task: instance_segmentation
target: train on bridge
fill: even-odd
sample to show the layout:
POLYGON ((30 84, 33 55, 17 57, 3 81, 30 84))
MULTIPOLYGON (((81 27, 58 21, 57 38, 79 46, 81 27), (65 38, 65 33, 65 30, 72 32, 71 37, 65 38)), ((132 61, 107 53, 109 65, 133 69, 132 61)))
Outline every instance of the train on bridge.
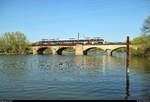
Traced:
POLYGON ((104 44, 105 43, 104 38, 98 37, 94 37, 96 38, 90 38, 80 39, 76 39, 72 38, 63 40, 55 39, 41 39, 43 40, 39 41, 39 45, 48 45, 63 44, 72 44, 73 45, 78 43, 83 44, 104 44))

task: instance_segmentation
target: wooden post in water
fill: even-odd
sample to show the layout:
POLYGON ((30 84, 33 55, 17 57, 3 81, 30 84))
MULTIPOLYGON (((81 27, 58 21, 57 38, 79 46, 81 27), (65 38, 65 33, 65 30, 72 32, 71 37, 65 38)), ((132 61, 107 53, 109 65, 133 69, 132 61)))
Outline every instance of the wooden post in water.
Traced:
POLYGON ((130 44, 129 40, 129 36, 127 36, 127 43, 126 41, 127 45, 127 51, 126 62, 127 60, 126 65, 127 65, 126 70, 128 74, 129 72, 129 42, 130 44))
POLYGON ((126 41, 127 45, 127 49, 126 53, 127 51, 126 62, 126 95, 125 99, 128 100, 128 96, 130 96, 129 91, 129 71, 130 73, 129 66, 129 36, 127 36, 127 43, 126 41))

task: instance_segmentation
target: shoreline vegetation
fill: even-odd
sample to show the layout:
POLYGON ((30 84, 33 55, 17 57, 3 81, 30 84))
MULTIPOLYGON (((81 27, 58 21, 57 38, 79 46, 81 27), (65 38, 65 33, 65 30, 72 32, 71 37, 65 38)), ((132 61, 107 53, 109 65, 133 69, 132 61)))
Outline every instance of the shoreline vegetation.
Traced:
POLYGON ((11 54, 22 55, 27 54, 31 51, 28 50, 30 50, 29 43, 27 40, 26 35, 25 37, 24 33, 18 32, 6 32, 1 36, 0 37, 0 54, 11 55, 9 54, 13 55, 11 54))
MULTIPOLYGON (((17 31, 18 32, 6 32, 1 36, 0 37, 0 55, 25 55, 32 54, 32 49, 30 48, 33 44, 34 45, 38 44, 38 42, 29 43, 25 34, 17 31)), ((130 48, 130 53, 135 56, 146 57, 150 57, 150 16, 148 16, 148 17, 145 21, 142 28, 142 34, 138 37, 135 38, 131 41, 130 41, 133 46, 134 44, 137 48, 138 49, 134 49, 130 48)), ((104 51, 98 48, 96 48, 89 50, 88 53, 104 53, 104 51)), ((66 49, 62 52, 65 53, 73 53, 76 52, 72 49, 66 49)), ((125 48, 121 48, 116 50, 117 53, 122 53, 126 52, 126 50, 125 48)), ((42 53, 45 54, 51 54, 52 52, 48 49, 47 49, 42 53)))
POLYGON ((141 28, 142 34, 138 37, 134 38, 131 42, 131 44, 136 46, 137 48, 137 50, 133 49, 131 49, 131 53, 136 56, 149 57, 150 57, 150 16, 148 16, 143 25, 142 30, 141 28))

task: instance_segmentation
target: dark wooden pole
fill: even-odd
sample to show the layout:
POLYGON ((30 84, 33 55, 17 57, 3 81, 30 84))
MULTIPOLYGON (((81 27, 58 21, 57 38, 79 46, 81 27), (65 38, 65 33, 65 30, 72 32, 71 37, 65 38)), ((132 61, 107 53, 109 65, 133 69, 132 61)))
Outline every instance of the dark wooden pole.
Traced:
POLYGON ((127 45, 127 49, 126 53, 127 51, 126 62, 126 95, 125 99, 128 100, 128 96, 130 96, 129 91, 129 71, 130 73, 129 66, 129 43, 130 45, 129 40, 129 36, 127 36, 127 43, 126 41, 127 45))
POLYGON ((126 62, 127 60, 126 65, 127 71, 129 74, 129 36, 127 36, 127 51, 126 62))

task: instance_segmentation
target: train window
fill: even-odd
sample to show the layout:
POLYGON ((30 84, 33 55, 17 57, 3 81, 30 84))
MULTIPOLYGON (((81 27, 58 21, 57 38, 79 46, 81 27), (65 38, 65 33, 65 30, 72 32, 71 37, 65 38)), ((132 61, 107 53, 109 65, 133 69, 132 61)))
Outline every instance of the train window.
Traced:
POLYGON ((75 40, 74 40, 75 43, 79 41, 75 40))
POLYGON ((94 41, 92 38, 90 41, 94 41))

